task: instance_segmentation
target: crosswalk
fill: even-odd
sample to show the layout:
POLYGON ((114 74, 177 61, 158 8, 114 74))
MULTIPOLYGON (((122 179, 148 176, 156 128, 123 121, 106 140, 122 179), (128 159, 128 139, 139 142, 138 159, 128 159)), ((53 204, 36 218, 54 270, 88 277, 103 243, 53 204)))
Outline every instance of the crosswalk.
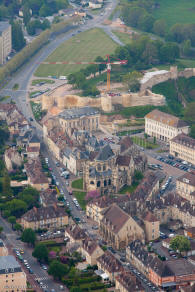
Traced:
POLYGON ((44 281, 50 279, 47 277, 36 277, 35 280, 38 281, 44 281))

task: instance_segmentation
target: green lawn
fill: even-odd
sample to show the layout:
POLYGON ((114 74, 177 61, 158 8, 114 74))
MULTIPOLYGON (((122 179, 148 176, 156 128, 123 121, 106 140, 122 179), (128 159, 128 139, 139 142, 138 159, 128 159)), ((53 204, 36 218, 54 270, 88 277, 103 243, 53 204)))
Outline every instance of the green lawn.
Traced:
MULTIPOLYGON (((108 54, 112 54, 117 46, 117 44, 108 37, 101 29, 96 28, 82 33, 78 35, 73 37, 65 42, 54 51, 47 59, 47 61, 55 62, 56 61, 94 61, 97 56, 101 56, 104 57, 108 54)), ((50 75, 60 76, 61 75, 67 75, 73 72, 79 71, 81 69, 86 67, 88 65, 47 65, 41 64, 35 73, 36 76, 41 77, 46 77, 50 75)))
POLYGON ((79 204, 84 211, 86 207, 86 203, 85 198, 86 192, 84 192, 74 191, 73 194, 76 198, 77 199, 79 204))
POLYGON ((149 149, 154 149, 158 147, 160 146, 157 144, 153 144, 155 143, 150 142, 145 139, 135 136, 133 136, 131 137, 134 143, 142 147, 149 149))
POLYGON ((154 10, 153 10, 152 14, 156 19, 162 18, 166 20, 167 24, 169 27, 176 23, 195 23, 195 1, 193 0, 159 0, 158 2, 160 5, 160 7, 154 10))
POLYGON ((131 36, 129 34, 117 31, 113 31, 113 32, 120 40, 122 42, 125 44, 129 44, 131 41, 131 36))
POLYGON ((136 189, 137 185, 132 185, 130 186, 125 186, 118 192, 121 194, 131 193, 136 189))
POLYGON ((82 178, 80 179, 74 180, 72 183, 72 188, 81 189, 82 191, 83 187, 83 179, 82 178))

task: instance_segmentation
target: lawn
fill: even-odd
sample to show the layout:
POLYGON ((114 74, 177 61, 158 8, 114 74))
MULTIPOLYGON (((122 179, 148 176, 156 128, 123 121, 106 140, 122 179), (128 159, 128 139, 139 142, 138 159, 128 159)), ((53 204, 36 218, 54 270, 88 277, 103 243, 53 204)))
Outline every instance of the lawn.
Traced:
MULTIPOLYGON (((51 62, 60 61, 89 61, 94 61, 97 56, 101 56, 104 57, 108 54, 112 54, 118 45, 108 37, 101 29, 96 28, 85 32, 83 32, 78 35, 73 37, 67 41, 66 41, 53 52, 46 60, 51 62)), ((88 65, 49 65, 41 64, 35 73, 36 76, 41 77, 46 77, 50 75, 59 77, 61 75, 65 76, 69 74, 80 70, 81 69, 86 67, 88 65)))
POLYGON ((56 82, 54 80, 46 79, 36 79, 34 80, 33 80, 31 85, 33 86, 43 82, 43 83, 52 84, 56 82))
POLYGON ((122 42, 125 44, 129 44, 131 41, 131 36, 129 34, 117 31, 113 31, 113 32, 120 40, 122 42))
POLYGON ((176 23, 195 23, 195 4, 194 0, 159 0, 158 2, 160 5, 160 7, 154 10, 153 11, 153 16, 158 19, 162 18, 166 20, 167 24, 169 27, 176 23))
POLYGON ((131 137, 134 143, 142 147, 149 149, 154 149, 158 147, 160 146, 157 144, 153 144, 155 143, 150 142, 146 139, 141 138, 136 136, 133 136, 131 137))
POLYGON ((86 192, 84 192, 74 191, 73 194, 78 201, 79 204, 84 211, 86 207, 86 203, 85 198, 86 192))
POLYGON ((81 177, 80 179, 74 180, 72 183, 72 188, 80 189, 83 190, 83 180, 81 177))
POLYGON ((125 186, 118 192, 121 194, 131 193, 136 189, 137 185, 135 185, 127 186, 129 185, 125 186))

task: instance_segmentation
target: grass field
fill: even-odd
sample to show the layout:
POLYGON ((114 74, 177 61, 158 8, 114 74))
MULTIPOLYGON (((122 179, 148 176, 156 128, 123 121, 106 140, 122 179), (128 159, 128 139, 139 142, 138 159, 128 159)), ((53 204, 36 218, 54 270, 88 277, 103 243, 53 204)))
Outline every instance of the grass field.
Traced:
POLYGON ((87 203, 85 200, 86 192, 74 191, 73 194, 78 201, 79 204, 84 211, 86 209, 86 205, 87 203))
POLYGON ((120 40, 122 42, 125 44, 129 44, 131 41, 131 36, 129 34, 121 32, 114 30, 113 32, 120 40))
POLYGON ((135 190, 137 186, 136 185, 132 185, 130 186, 124 186, 119 192, 120 194, 124 194, 131 193, 135 190))
POLYGON ((159 0, 158 2, 161 6, 157 9, 153 10, 153 16, 158 19, 161 18, 165 19, 169 27, 176 23, 195 23, 195 1, 193 0, 159 0))
MULTIPOLYGON (((113 41, 100 29, 96 28, 82 33, 78 35, 73 37, 69 40, 65 42, 50 55, 47 59, 47 61, 55 62, 56 61, 94 61, 97 56, 105 57, 107 53, 108 54, 113 53, 118 44, 113 41)), ((40 77, 46 77, 50 75, 58 76, 62 75, 65 76, 71 73, 78 71, 87 65, 47 65, 41 64, 35 73, 35 76, 40 77)))
POLYGON ((138 145, 147 149, 154 149, 158 147, 160 146, 157 144, 153 144, 155 143, 150 142, 145 139, 135 136, 134 136, 132 137, 131 137, 134 143, 138 145))
POLYGON ((82 178, 80 179, 74 180, 72 183, 72 188, 81 189, 82 191, 83 187, 83 179, 82 178))

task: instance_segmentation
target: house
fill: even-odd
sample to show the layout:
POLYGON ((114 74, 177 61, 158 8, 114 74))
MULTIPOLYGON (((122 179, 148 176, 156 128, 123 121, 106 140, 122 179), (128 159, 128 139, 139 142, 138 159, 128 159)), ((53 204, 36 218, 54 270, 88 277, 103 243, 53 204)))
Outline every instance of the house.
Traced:
POLYGON ((185 259, 184 258, 178 259, 168 260, 163 262, 158 258, 156 256, 150 264, 149 271, 149 277, 150 281, 154 283, 156 285, 163 288, 174 288, 178 289, 181 286, 186 286, 195 281, 195 269, 194 265, 185 259))
POLYGON ((130 243, 126 248, 126 257, 127 261, 131 262, 137 269, 147 277, 148 277, 149 273, 149 269, 148 268, 150 263, 153 259, 153 256, 146 250, 145 246, 141 241, 136 239, 136 240, 130 243))
POLYGON ((113 204, 106 210, 102 219, 100 223, 100 232, 104 240, 114 248, 118 249, 125 248, 129 243, 137 238, 143 241, 145 240, 145 236, 143 228, 129 215, 125 212, 118 206, 115 204, 113 204))
POLYGON ((30 158, 27 163, 24 166, 28 179, 28 184, 35 188, 39 191, 41 191, 45 190, 49 188, 49 181, 48 179, 42 171, 42 166, 40 161, 39 158, 38 158, 30 160, 30 158))
POLYGON ((128 271, 125 271, 123 272, 117 276, 116 277, 115 282, 116 286, 116 291, 125 292, 144 292, 145 290, 141 283, 136 277, 136 276, 132 274, 132 273, 128 271))
POLYGON ((143 219, 143 220, 145 227, 145 231, 146 239, 147 241, 151 241, 156 239, 159 238, 159 229, 160 223, 158 219, 150 212, 149 211, 143 219))
POLYGON ((87 235, 84 230, 80 228, 77 224, 72 224, 74 225, 70 225, 66 228, 65 233, 65 237, 68 237, 69 238, 69 242, 72 243, 77 243, 81 245, 83 240, 87 237, 87 235))
POLYGON ((184 230, 184 234, 185 236, 190 238, 195 239, 195 227, 188 227, 190 228, 185 228, 184 230))
POLYGON ((170 140, 170 154, 176 157, 193 164, 195 165, 195 140, 184 133, 181 133, 177 135, 177 136, 170 140))
POLYGON ((3 256, 7 256, 8 254, 8 250, 3 241, 0 239, 0 257, 3 256))
POLYGON ((26 149, 26 153, 27 157, 31 159, 35 159, 39 156, 40 148, 38 147, 33 147, 27 146, 26 149))
POLYGON ((184 121, 179 119, 179 118, 169 114, 160 111, 156 109, 146 115, 145 118, 145 133, 151 136, 166 142, 170 141, 173 138, 182 133, 189 134, 189 128, 188 124, 184 121))
POLYGON ((115 282, 115 280, 116 276, 122 272, 123 272, 123 267, 119 260, 116 258, 115 257, 111 252, 107 251, 103 254, 103 255, 98 258, 97 257, 97 262, 98 270, 102 270, 103 272, 107 274, 108 277, 111 282, 115 282))
POLYGON ((186 199, 192 203, 193 204, 195 204, 195 173, 186 173, 178 178, 177 177, 176 184, 176 189, 179 195, 185 199, 186 199))
POLYGON ((92 265, 96 265, 97 263, 97 258, 98 258, 104 254, 104 252, 98 244, 94 241, 89 238, 86 237, 82 242, 81 246, 79 250, 79 251, 86 260, 87 264, 92 265))
POLYGON ((0 277, 1 291, 3 292, 12 291, 16 291, 22 292, 26 291, 27 283, 26 275, 22 269, 20 264, 16 261, 15 257, 11 255, 6 255, 8 256, 1 256, 0 259, 0 277), (10 290, 10 286, 15 288, 14 290, 10 290), (17 288, 14 287, 19 287, 17 288))
POLYGON ((56 189, 47 189, 45 190, 40 192, 40 203, 43 207, 52 206, 57 204, 57 206, 59 202, 57 198, 57 193, 56 189))
POLYGON ((24 229, 27 228, 32 228, 33 230, 42 229, 50 229, 50 230, 54 229, 63 228, 67 225, 68 225, 68 216, 67 214, 62 207, 58 207, 59 206, 55 205, 51 206, 38 208, 34 207, 30 210, 25 213, 21 218, 21 224, 24 229))
POLYGON ((4 155, 4 159, 6 168, 8 171, 12 171, 13 169, 18 168, 22 165, 22 158, 20 154, 16 148, 15 147, 11 147, 7 149, 6 148, 4 155))
MULTIPOLYGON (((185 251, 185 255, 190 256, 188 257, 193 256, 195 255, 195 240, 190 240, 190 250, 186 252, 185 251)), ((168 249, 170 249, 171 240, 175 237, 171 238, 169 238, 163 239, 162 244, 162 246, 168 249)))

